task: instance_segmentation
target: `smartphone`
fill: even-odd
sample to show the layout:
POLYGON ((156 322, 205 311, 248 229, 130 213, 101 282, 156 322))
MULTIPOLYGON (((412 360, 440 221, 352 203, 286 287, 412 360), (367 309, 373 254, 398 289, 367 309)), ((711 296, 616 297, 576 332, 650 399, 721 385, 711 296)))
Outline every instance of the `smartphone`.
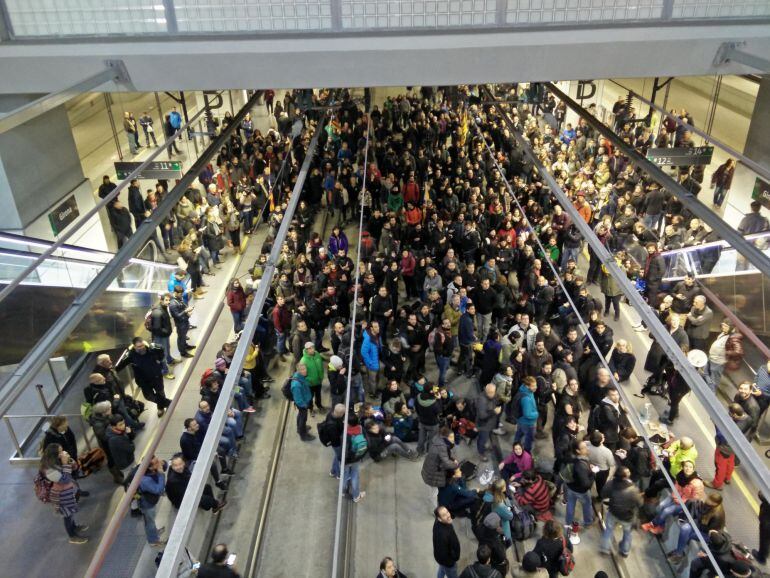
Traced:
POLYGON ((232 566, 235 564, 236 558, 236 553, 235 555, 234 553, 229 555, 226 561, 226 565, 228 566, 232 566))

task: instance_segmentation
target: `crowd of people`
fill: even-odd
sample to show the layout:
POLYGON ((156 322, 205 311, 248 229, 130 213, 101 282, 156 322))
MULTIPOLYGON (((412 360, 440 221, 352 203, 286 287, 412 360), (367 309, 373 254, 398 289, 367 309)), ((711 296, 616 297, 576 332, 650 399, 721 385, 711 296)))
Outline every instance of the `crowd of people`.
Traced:
MULTIPOLYGON (((439 577, 567 575, 575 565, 572 548, 595 524, 593 497, 606 501, 600 552, 609 554, 617 525, 623 530, 617 553, 628 557, 635 525, 660 535, 670 520, 680 521, 677 548, 667 554, 674 565, 681 562, 696 536, 690 517, 706 537, 723 573, 739 576, 765 562, 770 546, 768 507, 763 505, 760 547, 751 563, 734 555, 720 491, 730 481, 736 459, 725 436, 718 430, 713 482, 697 474, 699 454, 691 437, 663 435, 652 449, 632 426, 616 385, 625 386, 638 364, 628 340, 616 339, 623 291, 593 252, 585 260, 582 238, 501 118, 506 113, 606 247, 713 389, 742 354, 739 335, 728 318, 714 339, 713 311, 691 275, 672 287, 665 286, 662 249, 714 241, 713 232, 686 211, 679 200, 628 162, 622 151, 600 136, 582 119, 567 125, 563 105, 550 96, 506 110, 488 105, 474 87, 422 88, 372 106, 368 114, 346 94, 323 134, 271 286, 270 299, 235 394, 211 476, 223 488, 244 431, 243 418, 267 392, 269 356, 293 368, 281 391, 296 409, 296 432, 304 442, 315 443, 307 418, 317 416, 317 441, 331 449, 330 477, 342 480, 348 497, 357 504, 365 497, 359 473, 362 460, 380 461, 391 456, 422 461, 421 478, 432 490, 433 548, 439 577), (461 442, 474 445, 477 459, 498 471, 482 488, 468 488, 468 465, 455 456, 461 442), (460 573, 461 548, 452 523, 456 517, 468 517, 479 544, 475 562, 460 573), (509 568, 507 551, 513 543, 533 536, 539 523, 537 542, 517 568, 509 568), (327 240, 313 230, 314 215, 323 204, 338 221, 327 240), (343 224, 362 209, 364 225, 357 240, 347 238, 343 224), (652 452, 657 452, 677 491, 672 494, 652 452), (566 505, 565 519, 556 520, 558 503, 566 505), (500 443, 512 449, 499 456, 500 443)), ((152 341, 137 338, 113 369, 110 359, 98 363, 89 387, 110 386, 110 399, 92 399, 94 419, 110 423, 102 444, 116 482, 129 479, 134 466, 131 436, 140 426, 135 400, 126 400, 115 370, 130 365, 146 400, 155 403, 160 416, 168 405, 162 386, 172 359, 170 337, 175 323, 179 355, 188 354, 190 300, 203 297, 201 273, 220 259, 225 230, 237 249, 242 226, 248 233, 264 200, 272 209, 262 214, 272 227, 248 282, 232 281, 227 295, 236 333, 242 327, 307 146, 305 134, 290 139, 291 121, 280 132, 237 134, 200 181, 206 194, 192 188, 179 203, 163 236, 184 262, 147 320, 152 341), (291 154, 289 170, 274 182, 285 154, 291 154)), ((154 496, 181 497, 232 359, 233 343, 227 343, 202 379, 198 413, 185 421, 180 454, 167 466, 155 459, 141 482, 139 506, 151 544, 163 543, 154 524, 154 496)), ((671 410, 660 421, 675 425, 680 401, 690 390, 658 344, 652 344, 644 365, 651 375, 642 394, 668 396, 671 410)), ((754 383, 742 384, 729 411, 736 424, 750 436, 770 401, 770 364, 754 383)), ((616 109, 619 134, 631 147, 650 147, 650 131, 626 109, 616 109)), ((45 470, 69 479, 67 451, 46 449, 45 470)), ((707 558, 695 557, 689 576, 716 575, 707 558)), ((217 512, 225 506, 209 487, 199 507, 217 512)), ((506 99, 529 99, 532 90, 505 86, 506 99)), ((383 559, 379 576, 400 576, 393 559, 383 559)), ((82 531, 58 501, 71 537, 82 531)), ((681 180, 704 180, 693 168, 682 168, 681 180)))

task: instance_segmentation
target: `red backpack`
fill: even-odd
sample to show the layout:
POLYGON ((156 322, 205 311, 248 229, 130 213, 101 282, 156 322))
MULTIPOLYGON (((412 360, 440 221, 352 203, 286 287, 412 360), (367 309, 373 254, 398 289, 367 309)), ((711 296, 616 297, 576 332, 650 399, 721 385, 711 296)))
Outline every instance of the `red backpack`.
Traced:
POLYGON ((53 484, 43 473, 42 471, 39 471, 33 481, 35 494, 40 501, 44 503, 51 503, 51 491, 53 484))
POLYGON ((575 562, 572 551, 569 550, 566 543, 566 539, 562 536, 563 549, 558 561, 558 568, 561 575, 566 576, 570 575, 575 566, 575 562))
POLYGON ((214 371, 212 368, 207 368, 203 373, 200 380, 200 385, 201 387, 205 387, 208 380, 212 375, 214 371))

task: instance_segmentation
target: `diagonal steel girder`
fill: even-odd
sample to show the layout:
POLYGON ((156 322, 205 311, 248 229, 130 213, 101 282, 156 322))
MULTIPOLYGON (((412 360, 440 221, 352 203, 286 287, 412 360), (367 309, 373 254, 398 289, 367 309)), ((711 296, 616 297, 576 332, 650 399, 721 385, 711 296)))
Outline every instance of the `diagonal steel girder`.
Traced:
POLYGON ((770 471, 749 441, 738 428, 698 372, 689 362, 684 354, 641 295, 630 283, 615 261, 614 257, 598 239, 591 228, 582 218, 551 172, 544 166, 533 152, 528 142, 514 126, 508 115, 501 110, 500 116, 524 153, 549 186, 552 193, 580 231, 583 237, 608 271, 616 281, 631 305, 636 310, 679 373, 685 380, 714 423, 726 437, 752 481, 764 495, 770 497, 770 471))
MULTIPOLYGON (((140 225, 136 231, 103 269, 77 297, 22 360, 0 390, 0 416, 5 414, 29 384, 90 310, 93 303, 110 284, 129 261, 154 234, 155 230, 173 209, 186 190, 194 181, 213 155, 226 143, 231 133, 239 123, 234 121, 211 144, 185 174, 179 182, 160 203, 156 211, 140 225)), ((260 93, 256 93, 236 115, 235 120, 242 119, 256 104, 260 93)))
POLYGON ((618 135, 592 115, 552 83, 545 83, 546 88, 569 107, 616 147, 620 149, 633 165, 648 174, 666 190, 672 193, 682 204, 689 211, 703 222, 709 225, 718 235, 744 256, 764 275, 770 278, 770 259, 755 246, 744 239, 740 233, 702 203, 690 192, 674 180, 656 165, 649 161, 634 149, 623 142, 618 135))

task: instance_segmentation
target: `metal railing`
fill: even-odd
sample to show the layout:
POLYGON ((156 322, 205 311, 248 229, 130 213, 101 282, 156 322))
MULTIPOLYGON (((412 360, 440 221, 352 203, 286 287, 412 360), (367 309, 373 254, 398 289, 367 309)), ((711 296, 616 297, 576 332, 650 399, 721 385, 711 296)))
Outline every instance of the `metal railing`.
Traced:
POLYGON ((8 40, 84 37, 183 37, 209 35, 224 36, 308 32, 317 34, 361 31, 483 29, 563 27, 615 24, 653 25, 669 22, 710 22, 737 21, 754 22, 770 17, 770 7, 762 0, 728 3, 721 0, 665 0, 659 3, 641 3, 635 0, 594 0, 556 4, 512 2, 505 0, 442 1, 398 0, 387 2, 374 0, 234 0, 219 2, 216 7, 209 3, 145 0, 114 2, 109 4, 62 0, 42 8, 25 0, 1 0, 0 12, 5 22, 4 30, 8 40))
POLYGON ((70 425, 75 421, 79 424, 79 428, 82 432, 82 437, 88 450, 91 450, 93 446, 89 434, 90 428, 81 414, 55 414, 47 413, 45 414, 34 414, 4 415, 3 420, 8 430, 11 439, 16 451, 16 453, 11 456, 9 461, 14 464, 30 464, 40 462, 40 456, 28 457, 24 455, 24 448, 26 447, 28 439, 20 441, 12 424, 12 420, 17 419, 37 419, 39 424, 44 420, 56 417, 66 417, 70 425))

